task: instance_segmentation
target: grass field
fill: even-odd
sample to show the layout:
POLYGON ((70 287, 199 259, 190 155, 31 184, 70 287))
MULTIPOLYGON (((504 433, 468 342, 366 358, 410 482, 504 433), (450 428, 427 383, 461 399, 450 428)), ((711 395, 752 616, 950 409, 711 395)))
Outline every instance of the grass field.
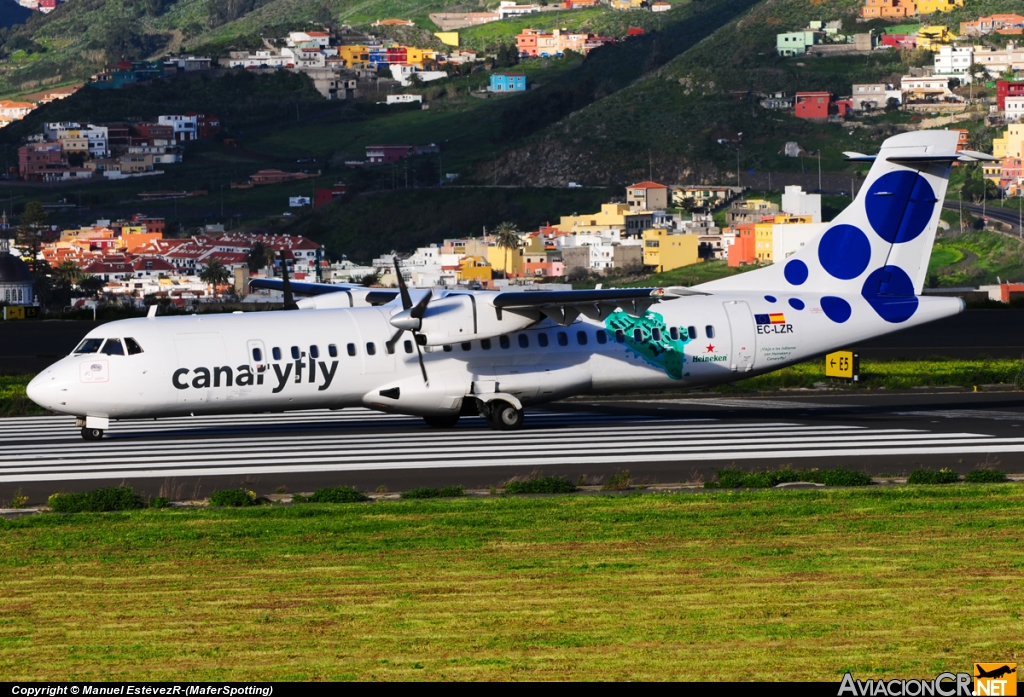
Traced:
POLYGON ((964 671, 976 660, 1012 660, 1021 653, 1024 559, 1020 534, 1024 489, 1013 484, 886 489, 421 501, 233 510, 147 511, 122 514, 47 515, 0 523, 0 668, 6 680, 242 680, 371 679, 528 680, 540 679, 839 680, 846 670, 858 678, 931 677, 943 670, 964 671))

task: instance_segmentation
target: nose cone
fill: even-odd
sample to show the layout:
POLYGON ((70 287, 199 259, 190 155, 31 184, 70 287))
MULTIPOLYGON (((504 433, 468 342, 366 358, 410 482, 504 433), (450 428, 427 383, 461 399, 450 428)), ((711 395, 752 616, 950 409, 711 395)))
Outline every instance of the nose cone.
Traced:
POLYGON ((56 372, 52 369, 48 369, 34 378, 26 388, 27 396, 38 405, 54 411, 63 411, 59 407, 61 388, 65 386, 66 381, 58 379, 56 372))

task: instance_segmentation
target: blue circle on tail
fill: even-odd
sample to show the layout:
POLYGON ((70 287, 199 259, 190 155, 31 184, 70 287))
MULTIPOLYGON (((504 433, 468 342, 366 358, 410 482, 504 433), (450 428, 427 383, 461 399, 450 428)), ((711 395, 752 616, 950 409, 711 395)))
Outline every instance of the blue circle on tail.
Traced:
POLYGON ((823 311, 828 318, 837 323, 843 323, 847 321, 852 314, 852 309, 849 303, 845 300, 841 298, 832 296, 826 296, 821 298, 820 304, 823 311))
POLYGON ((786 264, 784 268, 784 277, 791 285, 801 285, 807 280, 809 273, 807 265, 802 261, 797 259, 793 259, 786 264))
POLYGON ((937 200, 933 189, 926 179, 915 172, 904 170, 885 174, 873 182, 868 191, 865 200, 866 213, 871 226, 882 239, 893 244, 909 242, 917 238, 926 228, 934 213, 937 200))
POLYGON ((881 318, 888 322, 899 323, 906 321, 917 311, 919 301, 914 292, 913 282, 905 271, 898 266, 888 265, 870 272, 863 285, 862 295, 881 318))
POLYGON ((850 280, 859 276, 867 269, 871 255, 871 245, 866 233, 852 225, 841 224, 827 230, 820 240, 818 248, 818 258, 825 271, 835 278, 843 280, 850 280))

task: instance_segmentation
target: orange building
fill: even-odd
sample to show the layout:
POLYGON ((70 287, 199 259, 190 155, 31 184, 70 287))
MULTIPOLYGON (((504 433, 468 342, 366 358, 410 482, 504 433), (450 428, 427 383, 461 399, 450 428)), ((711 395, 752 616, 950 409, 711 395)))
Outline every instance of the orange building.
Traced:
POLYGON ((733 245, 728 248, 728 267, 735 267, 756 263, 757 259, 756 252, 756 223, 742 223, 734 226, 735 238, 733 245))
POLYGON ((917 16, 917 7, 914 0, 865 0, 865 4, 861 7, 861 15, 865 18, 900 18, 917 16))

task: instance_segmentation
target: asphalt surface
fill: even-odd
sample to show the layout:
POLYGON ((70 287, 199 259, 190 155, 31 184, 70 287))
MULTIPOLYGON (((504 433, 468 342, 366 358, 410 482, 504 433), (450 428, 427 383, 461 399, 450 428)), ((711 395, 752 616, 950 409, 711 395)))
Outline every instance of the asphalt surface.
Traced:
POLYGON ((703 397, 639 401, 576 401, 528 413, 525 428, 517 432, 493 432, 479 419, 464 419, 454 430, 429 430, 419 419, 379 414, 363 410, 323 411, 115 423, 101 442, 84 442, 68 417, 29 417, 0 420, 0 501, 10 500, 19 488, 38 504, 55 491, 84 490, 125 483, 147 494, 200 499, 216 489, 244 486, 265 495, 284 487, 289 493, 343 484, 371 491, 460 484, 472 488, 484 488, 536 472, 569 476, 607 477, 625 468, 635 480, 664 483, 709 480, 716 469, 734 465, 745 470, 790 465, 800 468, 845 466, 875 474, 904 475, 919 467, 951 467, 963 473, 981 464, 1011 473, 1024 473, 1024 393, 919 392, 892 394, 802 391, 765 398, 703 397))
MULTIPOLYGON (((938 357, 966 359, 984 357, 1019 358, 1024 356, 1024 310, 1008 309, 994 310, 970 310, 960 315, 851 346, 863 359, 874 360, 938 357)), ((66 356, 97 323, 89 321, 0 322, 0 374, 24 374, 37 373, 61 357, 66 356)))

